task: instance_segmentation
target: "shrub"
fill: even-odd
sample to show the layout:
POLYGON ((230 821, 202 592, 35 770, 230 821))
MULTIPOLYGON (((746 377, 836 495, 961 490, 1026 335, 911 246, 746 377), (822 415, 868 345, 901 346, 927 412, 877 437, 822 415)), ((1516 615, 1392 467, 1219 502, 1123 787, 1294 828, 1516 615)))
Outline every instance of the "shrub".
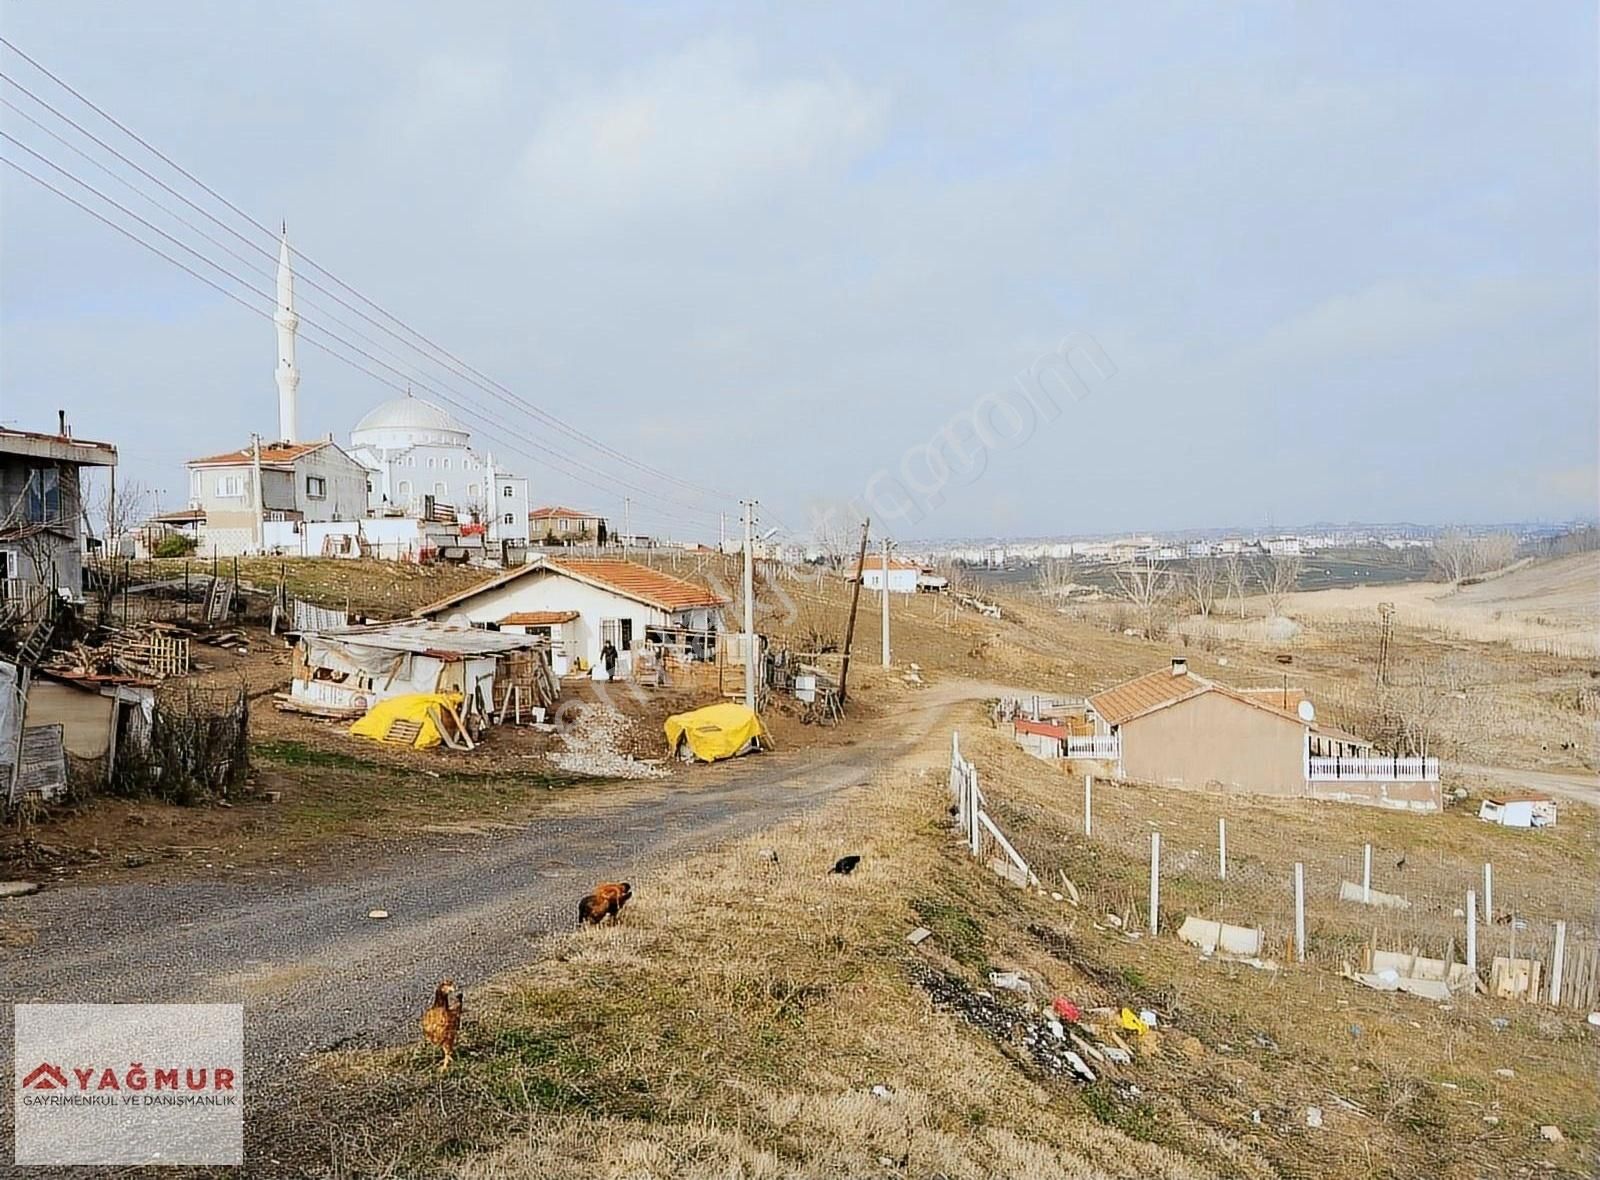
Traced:
POLYGON ((198 544, 195 538, 179 533, 167 533, 156 542, 151 551, 153 558, 175 558, 187 556, 194 552, 198 544))

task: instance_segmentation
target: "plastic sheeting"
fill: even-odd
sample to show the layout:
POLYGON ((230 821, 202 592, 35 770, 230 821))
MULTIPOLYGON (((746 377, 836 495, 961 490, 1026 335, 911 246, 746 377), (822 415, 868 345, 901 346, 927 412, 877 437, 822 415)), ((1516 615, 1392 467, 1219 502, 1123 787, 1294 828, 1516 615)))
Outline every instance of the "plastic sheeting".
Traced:
POLYGON ((734 756, 766 735, 758 714, 740 704, 724 703, 668 717, 664 727, 669 750, 678 751, 680 741, 686 741, 691 751, 699 761, 709 762, 734 756))
POLYGON ((393 697, 380 701, 350 727, 350 734, 380 741, 385 740, 393 723, 397 721, 410 721, 419 723, 418 733, 411 744, 418 749, 430 748, 442 744, 442 736, 429 715, 429 709, 433 707, 454 709, 460 706, 464 696, 458 693, 412 694, 393 697))

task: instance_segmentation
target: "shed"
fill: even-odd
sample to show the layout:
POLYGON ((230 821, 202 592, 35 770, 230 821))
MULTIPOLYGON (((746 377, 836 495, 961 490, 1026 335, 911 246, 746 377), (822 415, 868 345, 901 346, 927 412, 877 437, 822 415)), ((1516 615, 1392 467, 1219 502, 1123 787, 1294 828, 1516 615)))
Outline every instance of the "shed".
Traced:
MULTIPOLYGON (((887 583, 889 592, 912 594, 918 592, 921 575, 921 566, 917 563, 894 558, 890 558, 887 564, 887 583)), ((883 559, 868 556, 861 566, 861 580, 864 589, 881 591, 886 583, 883 559)))
POLYGON ((1532 828, 1554 826, 1557 818, 1557 805, 1553 798, 1545 795, 1526 794, 1484 798, 1480 806, 1479 818, 1484 821, 1517 828, 1532 828))
POLYGON ((1068 732, 1065 725, 1048 722, 1017 718, 1012 722, 1015 744, 1034 756, 1048 760, 1058 759, 1062 757, 1068 732))
POLYGON ((464 698, 463 710, 486 715, 499 711, 496 703, 508 684, 526 685, 523 707, 549 703, 548 678, 540 637, 414 620, 354 626, 302 634, 295 648, 288 707, 335 716, 354 716, 366 712, 376 701, 407 694, 461 693, 464 698))

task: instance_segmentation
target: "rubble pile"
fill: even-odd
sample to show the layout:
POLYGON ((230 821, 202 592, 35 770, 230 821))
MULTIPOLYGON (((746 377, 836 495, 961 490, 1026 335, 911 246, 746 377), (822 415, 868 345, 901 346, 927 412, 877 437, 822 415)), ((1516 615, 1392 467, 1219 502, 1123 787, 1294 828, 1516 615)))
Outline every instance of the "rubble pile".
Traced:
POLYGON ((666 777, 668 772, 659 766, 637 760, 630 754, 621 753, 621 748, 633 731, 633 722, 618 710, 608 705, 583 703, 562 709, 556 735, 565 749, 547 755, 548 760, 561 769, 573 773, 601 777, 635 779, 653 779, 666 777))

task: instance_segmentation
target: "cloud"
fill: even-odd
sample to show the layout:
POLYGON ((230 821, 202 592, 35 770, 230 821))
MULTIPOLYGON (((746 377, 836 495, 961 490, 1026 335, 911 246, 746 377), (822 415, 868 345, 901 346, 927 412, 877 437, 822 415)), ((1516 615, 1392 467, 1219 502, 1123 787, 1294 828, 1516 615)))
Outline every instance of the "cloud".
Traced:
POLYGON ((521 173, 529 196, 543 204, 556 199, 611 213, 699 204, 726 205, 819 170, 835 173, 880 142, 887 122, 888 98, 839 74, 766 81, 752 49, 723 39, 700 42, 641 71, 561 101, 544 114, 522 154, 521 173))

